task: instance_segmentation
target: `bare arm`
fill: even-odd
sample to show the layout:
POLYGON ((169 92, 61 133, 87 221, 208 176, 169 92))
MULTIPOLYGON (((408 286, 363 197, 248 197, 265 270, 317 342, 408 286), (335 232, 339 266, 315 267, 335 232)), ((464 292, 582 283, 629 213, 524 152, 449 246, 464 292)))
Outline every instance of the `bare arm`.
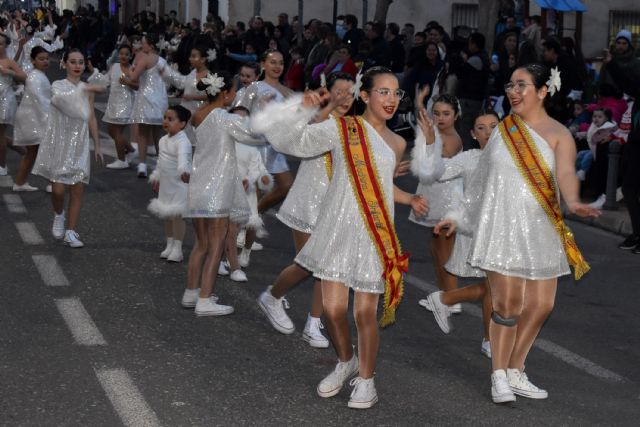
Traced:
POLYGON ((89 131, 92 138, 94 142, 94 149, 96 161, 100 164, 104 163, 103 157, 101 152, 100 139, 99 135, 97 119, 95 115, 94 102, 94 92, 88 92, 89 102, 90 107, 91 115, 89 119, 89 131))

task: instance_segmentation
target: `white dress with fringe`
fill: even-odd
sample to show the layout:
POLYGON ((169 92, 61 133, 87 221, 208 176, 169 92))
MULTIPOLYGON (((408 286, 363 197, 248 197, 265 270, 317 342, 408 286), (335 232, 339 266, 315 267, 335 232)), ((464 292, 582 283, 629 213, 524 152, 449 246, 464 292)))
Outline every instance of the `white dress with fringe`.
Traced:
POLYGON ((247 180, 249 185, 245 192, 251 212, 249 220, 245 227, 257 230, 265 227, 259 214, 258 210, 257 187, 263 191, 270 191, 273 186, 273 178, 267 171, 258 148, 243 144, 236 144, 236 157, 240 181, 247 180), (262 183, 262 178, 266 176, 270 180, 266 185, 262 183))
POLYGON ((185 215, 187 207, 188 184, 183 182, 180 176, 184 173, 191 173, 191 158, 192 154, 191 143, 183 130, 172 136, 166 135, 159 140, 159 151, 157 167, 149 178, 149 182, 159 182, 159 190, 158 197, 151 200, 148 210, 159 218, 164 218, 180 217, 185 215))
POLYGON ((193 163, 193 171, 189 185, 189 195, 187 216, 195 218, 222 218, 229 217, 231 221, 242 225, 246 223, 250 216, 250 210, 238 171, 236 156, 236 142, 255 139, 248 129, 248 119, 235 114, 231 114, 219 107, 210 112, 203 122, 196 128, 197 146, 193 163))
MULTIPOLYGON (((376 293, 384 293, 383 267, 375 245, 369 234, 353 190, 338 128, 334 119, 315 124, 307 124, 317 111, 301 107, 301 98, 297 96, 281 103, 272 103, 252 118, 252 128, 255 133, 265 135, 278 151, 294 156, 308 158, 331 151, 333 159, 333 174, 313 232, 308 241, 294 261, 318 278, 343 283, 356 291, 376 293)), ((396 162, 395 153, 373 127, 364 121, 372 155, 391 219, 394 215, 393 178, 396 162)))

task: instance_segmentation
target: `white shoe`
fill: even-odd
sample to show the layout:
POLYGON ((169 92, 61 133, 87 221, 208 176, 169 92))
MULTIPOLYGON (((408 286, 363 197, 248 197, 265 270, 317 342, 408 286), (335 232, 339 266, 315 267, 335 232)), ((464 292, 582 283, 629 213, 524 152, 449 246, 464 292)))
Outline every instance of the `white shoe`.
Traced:
POLYGON ((240 266, 244 268, 248 267, 250 263, 250 259, 251 249, 242 248, 241 252, 238 257, 238 259, 240 266))
POLYGON ((147 178, 147 165, 144 163, 139 163, 137 167, 137 174, 138 178, 147 178))
POLYGON ((578 170, 576 173, 576 175, 580 182, 581 181, 585 181, 586 177, 586 171, 584 170, 578 170))
POLYGON ((513 393, 519 396, 535 399, 545 399, 549 396, 547 391, 539 388, 529 381, 525 372, 521 372, 517 369, 508 368, 507 371, 507 375, 508 383, 513 393))
POLYGON ((237 248, 243 248, 245 243, 246 233, 246 228, 245 230, 244 228, 240 230, 237 236, 236 242, 237 248))
POLYGON ((49 184, 47 186, 46 184, 45 191, 47 193, 52 193, 52 186, 53 185, 49 184))
POLYGON ((110 169, 126 169, 130 167, 128 161, 124 161, 117 159, 111 163, 107 164, 106 167, 110 169))
POLYGON ((81 241, 80 241, 78 233, 73 230, 66 230, 65 234, 64 235, 64 244, 69 246, 73 248, 82 248, 85 244, 81 241))
POLYGON ((317 387, 317 392, 320 397, 327 398, 337 395, 343 386, 345 382, 358 373, 359 365, 357 356, 354 353, 350 361, 344 362, 338 361, 338 362, 334 370, 326 377, 321 381, 317 387))
POLYGON ((182 307, 187 308, 194 308, 196 305, 199 297, 199 293, 200 289, 185 289, 182 298, 181 303, 182 307))
POLYGON ((6 165, 5 167, 0 167, 0 176, 5 176, 9 173, 8 172, 6 165))
POLYGON ((516 397, 509 384, 505 370, 500 369, 493 372, 491 376, 491 383, 492 381, 491 391, 492 399, 494 403, 499 403, 512 402, 516 400, 516 397))
POLYGON ((491 359, 491 345, 489 340, 485 340, 484 337, 481 344, 481 353, 487 357, 487 358, 491 359))
POLYGON ((461 314, 462 312, 462 307, 460 303, 456 303, 456 304, 449 306, 449 312, 452 314, 461 314))
POLYGON ((225 263, 221 261, 219 265, 218 271, 218 275, 223 276, 225 276, 229 275, 229 272, 227 268, 225 263))
POLYGON ((17 192, 29 192, 38 191, 39 189, 30 185, 28 184, 30 183, 25 182, 24 184, 20 185, 14 184, 12 188, 12 191, 17 192))
POLYGON ((195 306, 195 312, 196 316, 200 317, 207 316, 222 316, 231 314, 234 312, 234 308, 231 306, 222 305, 217 303, 217 297, 214 301, 214 296, 207 298, 198 298, 197 302, 195 306))
POLYGON ((322 323, 320 318, 316 318, 308 315, 307 321, 302 336, 304 341, 306 341, 311 347, 318 348, 329 348, 329 340, 323 335, 321 331, 324 327, 322 323))
POLYGON ((450 314, 449 307, 443 303, 442 304, 441 297, 443 291, 439 291, 431 294, 427 297, 432 307, 432 312, 436 321, 438 325, 445 334, 449 334, 452 329, 452 326, 449 318, 450 314))
POLYGON ((433 307, 431 301, 427 298, 423 299, 418 300, 418 304, 425 308, 428 311, 433 311, 433 307))
POLYGON ((232 281, 239 282, 248 282, 248 279, 245 273, 245 272, 240 269, 239 269, 232 272, 231 273, 229 277, 232 281))
POLYGON ((349 399, 348 406, 349 408, 360 409, 367 409, 372 407, 378 400, 377 393, 374 382, 374 378, 365 379, 357 376, 350 381, 350 385, 354 387, 349 399))
POLYGON ((264 239, 268 237, 269 235, 268 231, 262 226, 263 227, 259 227, 256 231, 256 237, 262 239, 264 239))
POLYGON ((594 202, 590 203, 589 202, 589 206, 594 208, 597 209, 601 209, 604 205, 606 201, 606 196, 605 194, 601 194, 594 202))
POLYGON ((165 248, 160 254, 160 258, 163 259, 167 259, 171 251, 173 244, 174 239, 172 238, 167 238, 167 244, 165 248))
POLYGON ((178 240, 174 240, 172 246, 171 245, 171 250, 167 257, 167 261, 172 262, 179 262, 183 261, 182 242, 183 241, 178 240))
POLYGON ((54 218, 52 228, 52 234, 54 238, 58 239, 62 239, 65 235, 65 215, 64 211, 60 214, 54 214, 54 218))
POLYGON ((254 241, 252 244, 251 250, 254 251, 259 251, 263 250, 263 245, 259 243, 254 241))
POLYGON ((284 334, 290 334, 295 331, 295 327, 285 311, 282 298, 278 299, 272 296, 269 288, 261 294, 258 299, 258 304, 260 308, 264 313, 274 328, 278 331, 284 334))

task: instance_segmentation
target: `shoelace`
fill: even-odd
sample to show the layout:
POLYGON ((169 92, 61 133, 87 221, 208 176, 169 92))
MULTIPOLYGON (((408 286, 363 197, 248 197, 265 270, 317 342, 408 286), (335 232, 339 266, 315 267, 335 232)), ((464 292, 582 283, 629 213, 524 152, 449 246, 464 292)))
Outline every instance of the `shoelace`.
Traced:
POLYGON ((324 326, 321 320, 318 320, 317 324, 319 329, 324 329, 324 326))
POLYGON ((281 297, 282 303, 285 309, 290 309, 290 304, 286 297, 281 297))
POLYGON ((540 389, 528 380, 528 378, 527 376, 523 371, 520 375, 520 383, 525 386, 529 388, 534 391, 540 391, 540 389))

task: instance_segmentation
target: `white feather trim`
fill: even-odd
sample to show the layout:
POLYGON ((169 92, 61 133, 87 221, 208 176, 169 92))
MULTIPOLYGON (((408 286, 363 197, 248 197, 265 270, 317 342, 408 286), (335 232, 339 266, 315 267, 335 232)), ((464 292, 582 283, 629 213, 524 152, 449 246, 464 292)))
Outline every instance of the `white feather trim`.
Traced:
POLYGON ((270 101, 264 108, 253 115, 250 124, 251 132, 255 134, 264 134, 268 129, 272 128, 274 123, 285 123, 289 126, 293 126, 298 122, 308 123, 315 115, 318 108, 307 108, 302 106, 302 95, 295 95, 282 102, 270 101))
POLYGON ((160 173, 158 169, 156 169, 149 175, 148 180, 148 182, 151 183, 159 182, 160 178, 160 173))
POLYGON ((257 180, 257 185, 259 189, 266 192, 271 191, 274 185, 274 181, 272 176, 271 174, 267 174, 262 176, 257 180), (262 177, 265 176, 269 178, 269 180, 267 184, 262 183, 262 177))
POLYGON ((442 142, 440 138, 436 136, 436 142, 427 146, 425 138, 420 128, 418 128, 414 147, 411 153, 411 170, 414 175, 417 176, 422 184, 430 184, 435 182, 445 173, 445 166, 442 157, 442 142))
POLYGON ((173 204, 168 204, 161 201, 157 198, 152 199, 147 208, 149 212, 160 218, 169 218, 178 216, 179 217, 186 213, 186 206, 182 204, 183 205, 173 204))
POLYGON ((264 224, 262 219, 261 216, 256 214, 257 215, 251 215, 251 216, 247 222, 246 225, 247 228, 256 230, 264 227, 264 224))

